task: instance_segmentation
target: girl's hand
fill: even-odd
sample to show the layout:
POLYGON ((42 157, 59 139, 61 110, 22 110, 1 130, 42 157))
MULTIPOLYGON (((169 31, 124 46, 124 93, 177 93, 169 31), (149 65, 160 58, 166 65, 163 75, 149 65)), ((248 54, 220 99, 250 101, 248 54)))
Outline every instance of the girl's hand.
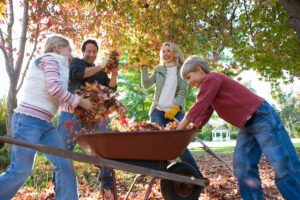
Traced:
POLYGON ((95 110, 96 110, 96 106, 88 99, 85 99, 81 98, 79 104, 79 106, 86 110, 87 111, 91 113, 95 110))

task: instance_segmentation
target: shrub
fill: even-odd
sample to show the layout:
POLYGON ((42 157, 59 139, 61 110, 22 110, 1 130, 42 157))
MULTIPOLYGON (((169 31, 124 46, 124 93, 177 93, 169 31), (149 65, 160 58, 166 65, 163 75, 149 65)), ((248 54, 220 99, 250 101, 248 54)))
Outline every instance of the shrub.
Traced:
POLYGON ((300 138, 300 123, 299 125, 297 124, 294 128, 295 137, 300 138))
POLYGON ((11 161, 11 159, 9 153, 7 152, 6 145, 8 144, 5 144, 0 150, 0 175, 2 171, 3 172, 4 172, 6 168, 7 168, 11 161))
MULTIPOLYGON (((6 134, 6 112, 7 108, 6 99, 7 98, 3 97, 0 100, 0 136, 5 136, 6 134)), ((5 145, 2 143, 0 143, 0 149, 5 145)))
POLYGON ((207 124, 201 129, 203 130, 196 135, 200 138, 200 139, 208 141, 212 141, 212 136, 211 131, 213 130, 213 126, 209 124, 207 124))

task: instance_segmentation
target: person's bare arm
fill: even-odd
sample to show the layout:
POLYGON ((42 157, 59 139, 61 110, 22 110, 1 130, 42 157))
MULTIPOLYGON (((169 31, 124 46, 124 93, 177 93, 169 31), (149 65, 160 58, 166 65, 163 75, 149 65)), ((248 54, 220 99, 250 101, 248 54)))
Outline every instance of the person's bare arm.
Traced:
POLYGON ((87 67, 85 70, 83 78, 87 78, 93 75, 102 70, 103 70, 103 67, 100 65, 98 65, 94 67, 87 67))
POLYGON ((186 118, 184 118, 179 124, 177 128, 176 127, 177 130, 182 129, 183 129, 187 126, 189 125, 190 121, 186 118))

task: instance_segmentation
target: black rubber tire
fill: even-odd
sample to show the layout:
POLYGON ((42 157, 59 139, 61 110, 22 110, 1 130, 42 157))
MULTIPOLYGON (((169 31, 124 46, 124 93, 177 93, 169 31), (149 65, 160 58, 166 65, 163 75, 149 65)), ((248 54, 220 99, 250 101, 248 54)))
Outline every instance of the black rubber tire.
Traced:
MULTIPOLYGON (((200 193, 204 191, 204 187, 203 187, 196 185, 180 182, 172 181, 164 179, 161 179, 160 183, 161 193, 165 200, 196 200, 200 197, 200 193)), ((189 164, 184 162, 179 162, 177 163, 173 163, 167 167, 167 171, 173 173, 188 176, 192 176, 196 178, 201 178, 199 174, 195 168, 189 164)))

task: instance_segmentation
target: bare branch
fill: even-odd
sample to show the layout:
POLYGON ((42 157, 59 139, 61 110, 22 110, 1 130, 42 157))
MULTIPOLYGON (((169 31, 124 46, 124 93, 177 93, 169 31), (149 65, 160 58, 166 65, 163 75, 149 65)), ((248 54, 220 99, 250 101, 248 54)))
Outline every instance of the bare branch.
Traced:
POLYGON ((8 75, 11 76, 14 74, 13 63, 13 51, 12 34, 12 29, 14 22, 14 18, 13 1, 11 0, 9 0, 9 11, 10 9, 9 16, 9 20, 7 24, 7 38, 8 40, 7 45, 9 49, 8 50, 8 62, 9 60, 7 67, 9 67, 8 71, 8 75))
MULTIPOLYGON (((238 7, 240 2, 239 1, 239 0, 238 1, 235 7, 234 8, 230 18, 230 32, 231 38, 232 38, 234 42, 236 42, 235 39, 235 37, 233 35, 233 20, 235 19, 236 15, 235 13, 237 8, 238 7)), ((233 3, 234 5, 234 2, 233 3)))
POLYGON ((8 62, 9 62, 8 55, 5 48, 5 41, 2 30, 0 27, 0 35, 2 46, 0 46, 1 51, 2 50, 5 60, 6 65, 6 69, 7 73, 9 73, 8 62))
POLYGON ((36 28, 36 34, 35 38, 34 47, 28 60, 23 74, 21 81, 18 87, 17 88, 17 93, 19 92, 20 88, 21 88, 25 78, 25 76, 29 67, 30 62, 33 56, 37 46, 37 42, 39 33, 39 23, 36 28))
POLYGON ((21 41, 20 39, 18 54, 19 52, 22 54, 19 54, 15 64, 16 80, 18 80, 19 79, 20 73, 21 70, 24 57, 25 48, 26 42, 26 36, 28 28, 28 18, 29 20, 28 13, 28 1, 26 0, 24 0, 23 21, 22 24, 21 41))
POLYGON ((0 46, 1 50, 2 48, 4 52, 3 53, 7 55, 7 52, 5 50, 5 39, 3 35, 3 32, 0 26, 0 37, 2 45, 0 46))

